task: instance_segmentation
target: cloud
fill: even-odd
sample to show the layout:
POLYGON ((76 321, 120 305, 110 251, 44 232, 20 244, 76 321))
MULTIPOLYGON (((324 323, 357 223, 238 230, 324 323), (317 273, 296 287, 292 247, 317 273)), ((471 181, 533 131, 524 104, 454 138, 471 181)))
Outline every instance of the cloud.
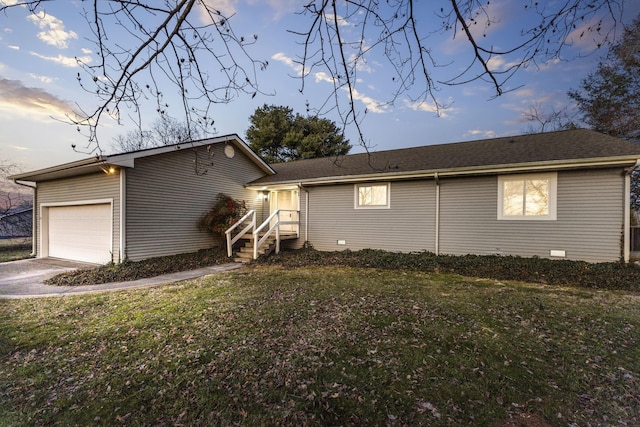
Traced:
MULTIPOLYGON (((198 9, 202 23, 211 23, 211 18, 208 11, 219 12, 225 17, 230 17, 237 13, 238 7, 240 0, 203 0, 202 3, 198 2, 198 9)), ((268 18, 270 17, 272 21, 277 21, 283 17, 299 10, 301 6, 298 0, 246 0, 244 8, 266 3, 273 11, 273 15, 269 14, 268 18)))
POLYGON ((522 88, 517 90, 516 90, 511 93, 514 96, 520 98, 526 98, 529 103, 530 99, 536 95, 536 92, 531 88, 522 88))
MULTIPOLYGON (((369 112, 376 113, 383 113, 386 111, 385 104, 359 92, 354 88, 352 88, 351 94, 354 100, 357 100, 363 103, 369 112)), ((296 62, 285 54, 280 52, 273 55, 272 59, 279 61, 289 66, 296 72, 297 76, 302 76, 303 68, 301 64, 296 62)), ((321 71, 313 74, 315 82, 320 82, 335 83, 334 78, 325 72, 321 71)), ((342 87, 343 90, 348 90, 348 87, 342 87)))
POLYGON ((493 56, 487 61, 487 65, 490 70, 495 72, 496 71, 502 71, 509 70, 520 65, 522 61, 514 61, 508 62, 501 56, 493 56))
POLYGON ((471 129, 473 130, 468 130, 464 135, 465 139, 466 137, 481 138, 496 138, 498 135, 495 131, 491 130, 487 130, 471 129))
POLYGON ((607 36, 611 36, 615 24, 606 20, 601 21, 598 17, 593 17, 575 28, 575 30, 570 33, 567 38, 568 43, 584 51, 590 51, 597 47, 604 45, 607 40, 607 36))
MULTIPOLYGON (((410 109, 416 111, 430 112, 436 114, 438 117, 447 118, 451 116, 448 114, 458 110, 451 107, 443 106, 438 107, 434 104, 423 101, 417 101, 413 102, 405 99, 404 102, 404 106, 410 109)), ((448 103, 451 104, 451 102, 448 103)))
POLYGON ((279 52, 273 55, 272 54, 272 59, 276 60, 283 63, 293 69, 298 77, 301 77, 303 74, 303 65, 295 61, 282 52, 279 52))
POLYGON ((364 104, 368 112, 377 113, 386 113, 386 105, 366 95, 359 93, 354 87, 352 90, 352 95, 353 99, 360 101, 364 104))
POLYGON ((351 24, 345 19, 342 16, 333 14, 328 14, 328 13, 324 15, 324 16, 327 22, 333 23, 337 21, 338 26, 341 27, 350 26, 351 24))
POLYGON ((200 21, 206 24, 210 24, 212 20, 217 21, 221 18, 229 17, 233 15, 237 12, 236 5, 239 1, 235 0, 204 0, 201 2, 197 2, 196 5, 200 21), (221 14, 218 18, 217 13, 221 14))
MULTIPOLYGON (((355 63, 357 72, 358 71, 365 72, 370 74, 373 73, 373 69, 366 61, 364 56, 359 57, 355 54, 350 54, 348 61, 350 63, 355 63)), ((363 47, 363 50, 365 51, 369 48, 367 47, 363 47)))
POLYGON ((30 14, 27 18, 39 27, 42 31, 37 34, 38 38, 45 43, 61 49, 66 49, 68 46, 68 41, 71 39, 77 39, 78 35, 72 31, 67 31, 66 32, 64 22, 54 16, 41 11, 34 14, 30 14))
POLYGON ((20 47, 15 45, 8 45, 10 46, 6 46, 10 49, 16 50, 20 50, 20 47))
POLYGON ((44 55, 34 52, 30 52, 30 54, 37 57, 45 60, 54 62, 63 66, 71 68, 78 66, 78 61, 85 63, 89 63, 93 60, 90 56, 74 57, 70 57, 62 55, 52 56, 48 56, 44 55))
POLYGON ((334 83, 335 79, 325 72, 318 72, 314 73, 314 78, 316 82, 321 82, 334 83))
POLYGON ((19 112, 31 115, 34 114, 63 116, 75 114, 73 109, 69 103, 42 89, 24 86, 24 84, 20 81, 0 78, 0 109, 11 112, 19 112))
MULTIPOLYGON (((480 41, 488 37, 492 34, 501 29, 508 23, 513 11, 513 4, 510 2, 493 2, 485 4, 480 7, 473 10, 470 15, 475 17, 474 21, 467 20, 468 27, 471 34, 475 40, 480 41)), ((460 23, 456 22, 456 31, 451 39, 448 39, 442 46, 448 54, 453 54, 459 52, 460 50, 469 48, 470 46, 468 37, 460 23)))
POLYGON ((299 0, 255 0, 251 3, 256 3, 265 2, 273 9, 274 13, 273 20, 276 21, 280 19, 283 16, 291 14, 299 10, 300 8, 300 4, 299 0))
POLYGON ((29 73, 29 76, 34 79, 37 80, 41 81, 43 83, 49 84, 56 80, 57 80, 57 78, 47 77, 49 76, 38 75, 33 73, 29 73))

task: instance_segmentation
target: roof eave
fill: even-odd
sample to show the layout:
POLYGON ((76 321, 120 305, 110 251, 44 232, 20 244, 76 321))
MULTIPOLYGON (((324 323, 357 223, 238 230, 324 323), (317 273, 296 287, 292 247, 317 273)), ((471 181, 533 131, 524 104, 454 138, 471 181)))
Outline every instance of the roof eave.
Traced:
POLYGON ((107 157, 107 161, 111 164, 124 167, 133 167, 135 159, 155 155, 191 148, 215 144, 226 143, 231 143, 245 155, 251 159, 261 170, 269 175, 274 175, 275 171, 246 144, 237 134, 230 134, 224 136, 209 138, 196 141, 191 141, 180 144, 159 147, 126 153, 112 155, 107 157))
POLYGON ((268 164, 249 148, 247 144, 236 134, 229 135, 169 146, 166 146, 107 156, 97 156, 47 168, 9 176, 12 181, 36 182, 100 172, 104 170, 105 166, 112 165, 129 168, 134 167, 135 159, 191 148, 222 143, 231 143, 245 155, 251 159, 260 169, 268 175, 274 175, 275 171, 268 164))
POLYGON ((100 170, 100 166, 105 164, 105 158, 97 156, 51 167, 28 172, 12 175, 7 178, 13 181, 34 182, 43 181, 49 179, 53 179, 57 176, 70 176, 79 175, 96 172, 100 170))
POLYGON ((437 174, 439 178, 448 177, 516 173, 540 171, 589 168, 613 166, 631 166, 640 160, 640 156, 620 156, 616 157, 606 157, 602 158, 563 160, 483 166, 477 166, 457 168, 437 169, 417 171, 393 172, 323 177, 307 179, 300 179, 251 184, 247 188, 257 190, 269 189, 274 187, 299 184, 307 186, 328 185, 339 183, 352 183, 383 180, 400 180, 432 178, 437 174))

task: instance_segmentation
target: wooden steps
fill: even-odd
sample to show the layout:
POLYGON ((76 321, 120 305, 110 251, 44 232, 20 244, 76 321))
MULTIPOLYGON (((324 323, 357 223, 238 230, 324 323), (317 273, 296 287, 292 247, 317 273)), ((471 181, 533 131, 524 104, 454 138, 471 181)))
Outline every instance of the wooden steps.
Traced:
MULTIPOLYGON (((233 258, 234 262, 247 263, 251 262, 253 259, 253 250, 254 246, 253 239, 253 235, 249 234, 245 234, 241 238, 244 242, 244 244, 238 251, 234 251, 234 256, 233 258)), ((267 239, 263 244, 263 245, 258 251, 258 256, 268 255, 275 250, 276 244, 276 239, 275 235, 270 235, 267 239)))

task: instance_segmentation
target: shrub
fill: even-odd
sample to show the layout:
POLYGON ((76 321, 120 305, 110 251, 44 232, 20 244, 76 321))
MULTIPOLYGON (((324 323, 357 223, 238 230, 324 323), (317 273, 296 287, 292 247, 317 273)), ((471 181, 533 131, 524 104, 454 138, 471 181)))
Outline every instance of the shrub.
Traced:
POLYGON ((245 201, 239 201, 224 193, 218 193, 213 208, 200 217, 198 224, 198 228, 202 231, 208 232, 215 236, 219 237, 221 242, 225 240, 225 231, 233 225, 246 214, 247 210, 245 201))

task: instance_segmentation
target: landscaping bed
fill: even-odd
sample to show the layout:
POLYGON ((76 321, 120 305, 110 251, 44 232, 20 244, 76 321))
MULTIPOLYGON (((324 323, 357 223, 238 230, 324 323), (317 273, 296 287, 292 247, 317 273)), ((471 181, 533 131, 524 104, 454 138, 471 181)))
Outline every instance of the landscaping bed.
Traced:
POLYGON ((152 258, 138 262, 128 261, 118 264, 109 264, 93 268, 78 270, 60 274, 46 281, 46 284, 58 286, 72 286, 89 285, 105 283, 129 281, 200 268, 229 262, 226 252, 218 248, 212 248, 196 252, 170 256, 152 258))
POLYGON ((574 286, 602 289, 640 291, 640 269, 635 264, 613 263, 589 263, 580 261, 554 260, 539 258, 527 258, 511 256, 485 256, 469 255, 461 256, 435 255, 429 252, 401 253, 373 250, 322 252, 311 249, 302 249, 294 251, 283 251, 279 254, 257 260, 259 263, 281 265, 287 268, 295 268, 305 266, 341 266, 450 273, 473 277, 491 278, 501 280, 514 280, 546 284, 574 286))
MULTIPOLYGON (((376 268, 430 272, 453 273, 471 277, 491 278, 501 280, 516 280, 536 283, 616 290, 640 291, 640 269, 635 264, 613 263, 599 263, 595 264, 578 261, 556 260, 507 256, 479 256, 473 255, 459 256, 435 255, 429 252, 409 253, 399 253, 375 250, 324 252, 308 249, 284 251, 261 258, 253 263, 272 265, 280 265, 286 268, 297 268, 307 266, 343 266, 363 268, 376 268)), ((126 261, 120 264, 111 264, 91 269, 80 270, 61 274, 47 281, 49 285, 72 286, 127 281, 230 262, 224 250, 215 248, 191 253, 150 259, 136 262, 126 261)))

